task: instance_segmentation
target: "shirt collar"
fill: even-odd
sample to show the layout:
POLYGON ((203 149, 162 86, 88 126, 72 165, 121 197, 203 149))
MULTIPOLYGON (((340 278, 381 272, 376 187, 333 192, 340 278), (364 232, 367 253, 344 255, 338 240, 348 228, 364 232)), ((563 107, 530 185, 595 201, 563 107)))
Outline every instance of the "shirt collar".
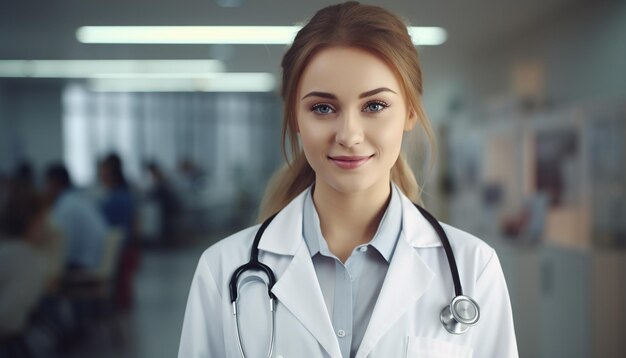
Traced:
MULTIPOLYGON (((402 205, 397 187, 391 184, 391 198, 381 221, 373 238, 368 244, 375 248, 384 258, 388 263, 390 262, 398 239, 402 229, 402 205)), ((327 256, 331 256, 328 246, 321 232, 319 217, 312 198, 312 186, 310 186, 305 194, 303 213, 303 235, 312 257, 319 253, 327 256)))

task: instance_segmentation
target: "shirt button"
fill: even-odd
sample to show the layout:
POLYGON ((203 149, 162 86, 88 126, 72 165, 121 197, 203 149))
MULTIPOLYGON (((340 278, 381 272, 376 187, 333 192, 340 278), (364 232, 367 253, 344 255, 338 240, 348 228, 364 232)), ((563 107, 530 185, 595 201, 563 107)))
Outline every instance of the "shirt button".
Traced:
POLYGON ((338 337, 342 338, 345 337, 346 333, 344 330, 341 329, 337 331, 337 333, 338 337))
POLYGON ((368 246, 363 246, 359 248, 359 251, 362 252, 366 252, 368 248, 366 247, 368 246))

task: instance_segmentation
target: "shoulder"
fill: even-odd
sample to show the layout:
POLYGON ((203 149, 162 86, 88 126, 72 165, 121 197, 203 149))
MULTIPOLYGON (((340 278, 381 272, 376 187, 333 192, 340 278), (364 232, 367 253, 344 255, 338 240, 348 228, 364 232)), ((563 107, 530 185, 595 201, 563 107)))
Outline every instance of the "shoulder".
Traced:
POLYGON ((118 188, 111 191, 106 195, 104 196, 104 200, 107 201, 117 203, 126 203, 132 200, 132 196, 129 190, 128 190, 124 188, 118 188))
POLYGON ((452 245, 458 250, 466 252, 471 252, 486 253, 490 255, 495 251, 491 246, 481 239, 472 234, 448 224, 441 222, 439 222, 446 233, 452 245))
MULTIPOLYGON (((284 208, 277 214, 265 231, 262 239, 259 244, 259 251, 281 254, 292 255, 297 247, 301 243, 297 240, 285 240, 285 233, 294 233, 294 236, 302 232, 302 211, 303 203, 307 190, 305 190, 296 197, 284 208)), ((229 274, 239 266, 249 261, 252 244, 255 236, 261 225, 261 223, 244 229, 225 238, 217 242, 207 249, 202 255, 201 259, 211 269, 218 274, 227 268, 229 274)))
POLYGON ((59 212, 66 213, 81 213, 92 210, 92 206, 88 199, 84 197, 81 193, 75 190, 69 190, 59 196, 57 203, 55 207, 59 212))
POLYGON ((202 258, 208 261, 214 261, 235 256, 240 256, 244 251, 249 254, 253 239, 260 225, 255 225, 239 231, 218 241, 206 249, 203 253, 202 258))
POLYGON ((224 281, 228 281, 227 277, 237 268, 249 260, 252 245, 254 237, 260 225, 255 225, 242 230, 227 237, 220 240, 206 249, 202 254, 199 260, 197 270, 197 274, 207 273, 211 275, 216 282, 217 286, 221 287, 224 281))
POLYGON ((56 223, 61 222, 65 225, 67 221, 71 221, 71 220, 75 212, 80 212, 80 207, 76 206, 76 201, 72 193, 67 192, 62 194, 56 200, 52 209, 52 215, 56 223))
POLYGON ((467 268, 471 266, 477 279, 481 274, 490 264, 499 263, 496 252, 491 246, 481 239, 472 234, 450 225, 441 222, 441 224, 448 237, 457 261, 459 265, 467 268))

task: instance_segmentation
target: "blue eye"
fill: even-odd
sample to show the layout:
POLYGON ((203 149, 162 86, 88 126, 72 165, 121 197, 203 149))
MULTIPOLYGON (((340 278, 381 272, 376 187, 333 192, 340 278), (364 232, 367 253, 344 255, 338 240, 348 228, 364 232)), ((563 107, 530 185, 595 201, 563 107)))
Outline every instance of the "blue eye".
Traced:
POLYGON ((312 111, 318 114, 323 114, 321 115, 332 113, 333 111, 332 107, 326 104, 317 104, 312 107, 312 111))
POLYGON ((367 104, 366 105, 364 109, 365 112, 379 112, 388 107, 388 105, 382 102, 371 102, 367 104))

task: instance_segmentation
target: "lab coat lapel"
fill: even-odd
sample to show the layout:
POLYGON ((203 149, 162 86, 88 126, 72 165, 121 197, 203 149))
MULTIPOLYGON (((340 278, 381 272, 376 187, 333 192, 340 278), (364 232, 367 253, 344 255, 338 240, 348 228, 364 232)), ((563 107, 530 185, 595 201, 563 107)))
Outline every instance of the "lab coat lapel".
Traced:
POLYGON ((340 348, 331 323, 311 258, 310 253, 302 235, 302 214, 306 190, 293 200, 281 211, 267 228, 259 244, 259 249, 273 254, 293 256, 283 273, 278 277, 272 291, 277 296, 279 304, 287 308, 315 338, 331 357, 341 357, 340 348))
POLYGON ((280 303, 288 309, 310 332, 331 357, 340 357, 341 353, 338 342, 333 329, 311 259, 309 251, 304 241, 297 250, 289 266, 271 290, 277 297, 280 303))
POLYGON ((421 214, 406 197, 402 196, 403 214, 403 229, 395 249, 392 260, 361 344, 355 358, 362 358, 367 357, 379 341, 419 298, 425 293, 435 276, 434 272, 429 268, 416 251, 415 247, 433 247, 441 245, 436 233, 421 214))

